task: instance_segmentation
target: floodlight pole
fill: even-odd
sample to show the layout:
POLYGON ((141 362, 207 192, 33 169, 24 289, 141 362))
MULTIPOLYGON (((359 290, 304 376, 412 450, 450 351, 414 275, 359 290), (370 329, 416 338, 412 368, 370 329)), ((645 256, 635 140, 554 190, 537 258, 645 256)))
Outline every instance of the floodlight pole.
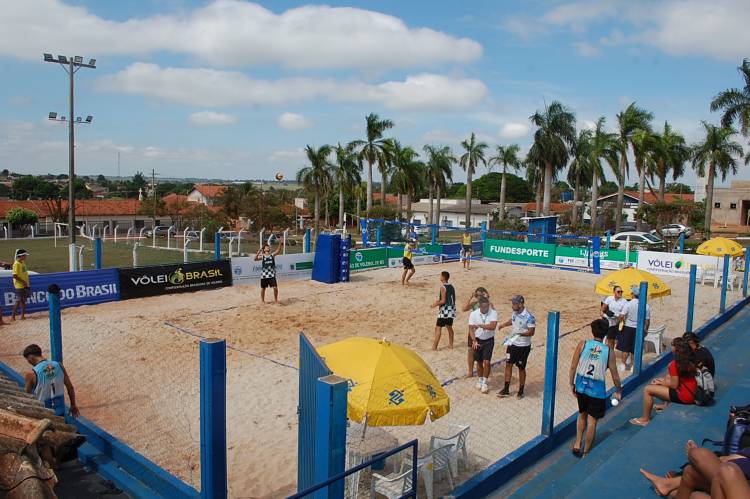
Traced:
POLYGON ((69 182, 68 197, 69 209, 68 218, 70 238, 69 245, 69 271, 78 271, 76 258, 75 209, 75 167, 74 140, 75 134, 74 129, 75 125, 74 102, 74 63, 73 58, 70 58, 68 71, 69 77, 69 169, 69 182))

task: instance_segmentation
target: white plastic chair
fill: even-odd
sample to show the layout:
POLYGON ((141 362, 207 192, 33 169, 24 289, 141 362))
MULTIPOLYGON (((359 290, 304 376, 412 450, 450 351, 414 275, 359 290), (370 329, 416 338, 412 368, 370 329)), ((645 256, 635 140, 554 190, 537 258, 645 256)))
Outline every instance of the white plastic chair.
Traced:
MULTIPOLYGON (((422 477, 425 487, 425 492, 428 499, 432 499, 433 495, 434 473, 442 471, 447 471, 450 488, 453 489, 453 473, 451 467, 452 445, 449 445, 431 450, 425 456, 417 458, 417 466, 418 474, 422 477)), ((401 473, 406 469, 411 469, 412 461, 411 455, 406 454, 402 460, 401 473)))
POLYGON ((396 499, 401 497, 412 490, 413 485, 412 478, 412 471, 410 468, 408 471, 398 474, 393 473, 385 476, 375 473, 372 474, 371 498, 373 498, 378 494, 382 495, 390 499, 396 499))
POLYGON ((662 338, 666 330, 666 325, 659 325, 661 326, 656 326, 649 329, 644 339, 644 342, 648 342, 652 344, 657 355, 660 355, 662 350, 662 338))
POLYGON ((451 470, 454 476, 458 476, 458 451, 461 451, 465 467, 468 469, 468 454, 466 446, 467 437, 470 430, 470 426, 459 426, 453 425, 461 429, 457 433, 449 437, 442 437, 432 436, 430 442, 430 450, 450 445, 451 447, 451 470))

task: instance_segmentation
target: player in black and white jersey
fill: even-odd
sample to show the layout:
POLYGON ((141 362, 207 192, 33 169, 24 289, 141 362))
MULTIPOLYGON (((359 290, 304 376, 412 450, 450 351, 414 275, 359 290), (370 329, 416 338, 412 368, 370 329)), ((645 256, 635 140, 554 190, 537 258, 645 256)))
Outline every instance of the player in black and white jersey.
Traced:
POLYGON ((440 340, 443 326, 447 328, 449 340, 449 349, 453 348, 454 335, 453 324, 456 314, 456 295, 454 287, 448 283, 450 276, 448 271, 442 271, 440 277, 441 286, 438 299, 432 305, 433 308, 438 307, 438 315, 436 323, 434 340, 432 349, 437 350, 440 340))
POLYGON ((261 250, 255 255, 254 261, 262 261, 261 282, 261 299, 264 304, 265 302, 265 292, 267 287, 272 287, 274 291, 274 303, 278 303, 278 289, 276 277, 276 270, 275 257, 279 255, 282 249, 283 244, 283 240, 281 240, 276 250, 272 253, 270 244, 264 244, 261 250))

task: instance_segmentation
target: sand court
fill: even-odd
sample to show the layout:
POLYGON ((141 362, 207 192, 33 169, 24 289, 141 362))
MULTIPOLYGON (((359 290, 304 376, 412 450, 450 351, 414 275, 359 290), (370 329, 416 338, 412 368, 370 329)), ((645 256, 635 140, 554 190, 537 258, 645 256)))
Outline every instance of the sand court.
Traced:
MULTIPOLYGON (((576 410, 575 399, 569 395, 566 377, 571 355, 579 339, 591 337, 588 325, 598 314, 600 298, 592 292, 598 276, 585 273, 475 261, 470 272, 462 270, 460 262, 418 267, 410 287, 400 286, 401 269, 384 269, 353 274, 351 283, 329 285, 308 281, 280 281, 280 305, 260 304, 259 286, 238 286, 217 290, 148 298, 66 309, 62 313, 64 362, 76 386, 81 413, 153 461, 194 486, 199 486, 199 337, 224 338, 227 342, 227 431, 230 497, 275 497, 293 491, 296 483, 298 351, 298 331, 303 330, 317 346, 356 335, 387 339, 415 350, 432 368, 451 398, 451 412, 439 421, 419 427, 384 428, 402 442, 417 437, 426 446, 431 435, 448 435, 452 424, 471 424, 468 446, 474 471, 491 463, 540 433, 547 313, 551 309, 561 311, 557 406, 556 421, 560 421, 576 410), (490 381, 490 394, 482 395, 474 387, 475 380, 465 380, 468 312, 459 312, 454 325, 456 332, 454 349, 448 349, 445 329, 438 352, 430 350, 437 311, 429 306, 437 297, 440 271, 449 270, 460 308, 478 285, 488 288, 501 322, 511 317, 510 296, 521 293, 538 321, 529 362, 525 400, 499 399, 494 395, 502 386, 502 366, 495 366, 490 381)), ((28 369, 20 352, 27 343, 37 342, 48 352, 48 315, 35 314, 0 330, 0 354, 4 362, 19 371, 28 369)), ((688 280, 676 278, 664 280, 673 288, 673 296, 652 300, 652 324, 667 324, 667 336, 679 335, 684 327, 688 280)), ((698 285, 694 324, 699 325, 718 311, 719 289, 698 285)), ((502 360, 505 351, 498 340, 493 360, 502 360)), ((739 298, 736 292, 729 295, 729 303, 739 298)), ((518 388, 514 370, 512 393, 518 388)))

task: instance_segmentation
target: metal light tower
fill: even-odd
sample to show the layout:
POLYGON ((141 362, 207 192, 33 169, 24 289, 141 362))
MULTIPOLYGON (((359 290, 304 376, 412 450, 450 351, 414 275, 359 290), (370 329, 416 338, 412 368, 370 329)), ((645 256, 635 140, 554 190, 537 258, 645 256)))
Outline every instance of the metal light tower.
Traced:
POLYGON ((64 116, 58 117, 57 112, 50 112, 49 119, 55 121, 67 121, 69 126, 69 180, 68 205, 69 215, 68 220, 70 237, 69 250, 69 269, 73 271, 77 270, 76 248, 75 199, 75 155, 74 150, 75 124, 91 124, 93 117, 89 114, 84 121, 81 117, 75 117, 74 106, 74 75, 82 67, 96 69, 96 59, 90 59, 88 63, 84 63, 82 56, 68 57, 60 55, 56 58, 45 52, 43 61, 59 64, 69 76, 69 110, 68 119, 64 116))

